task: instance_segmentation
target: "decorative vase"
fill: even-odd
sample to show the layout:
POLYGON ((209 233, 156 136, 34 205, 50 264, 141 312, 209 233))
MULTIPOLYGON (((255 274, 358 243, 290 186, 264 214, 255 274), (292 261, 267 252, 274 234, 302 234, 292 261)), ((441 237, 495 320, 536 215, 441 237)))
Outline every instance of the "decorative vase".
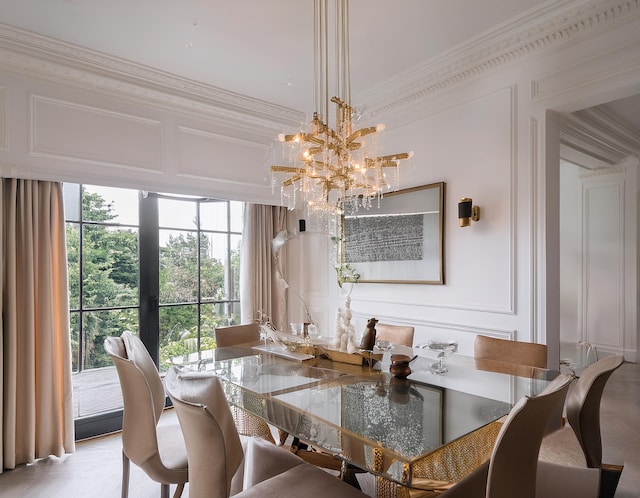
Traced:
POLYGON ((391 357, 391 364, 389 370, 391 374, 395 377, 400 379, 404 379, 409 376, 412 372, 409 364, 414 359, 406 355, 400 354, 392 354, 391 357))

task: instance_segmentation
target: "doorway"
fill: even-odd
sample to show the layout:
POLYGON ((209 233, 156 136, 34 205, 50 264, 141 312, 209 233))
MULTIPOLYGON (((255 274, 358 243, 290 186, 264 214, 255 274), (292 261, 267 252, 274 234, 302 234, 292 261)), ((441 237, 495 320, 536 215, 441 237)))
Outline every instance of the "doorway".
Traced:
POLYGON ((637 320, 638 270, 637 225, 638 157, 636 153, 640 148, 640 95, 574 112, 561 118, 560 133, 560 200, 559 204, 560 246, 560 341, 571 343, 588 342, 604 353, 622 353, 628 360, 635 361, 635 353, 638 342, 637 320))

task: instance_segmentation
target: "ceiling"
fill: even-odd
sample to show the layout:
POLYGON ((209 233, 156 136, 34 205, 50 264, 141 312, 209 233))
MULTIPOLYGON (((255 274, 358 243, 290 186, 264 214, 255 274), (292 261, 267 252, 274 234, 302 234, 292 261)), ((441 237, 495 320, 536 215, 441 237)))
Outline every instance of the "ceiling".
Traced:
MULTIPOLYGON (((305 113, 312 112, 313 32, 313 0, 307 0, 0 0, 0 22, 196 81, 305 113)), ((551 3, 539 0, 484 0, 480 2, 465 0, 350 0, 350 35, 352 101, 357 105, 359 95, 371 92, 389 80, 448 53, 485 34, 532 15, 551 3)), ((626 123, 640 130, 640 98, 630 98, 606 107, 626 123)))
POLYGON ((634 129, 640 134, 640 95, 635 95, 607 103, 599 107, 622 120, 625 124, 634 129))
MULTIPOLYGON (((313 0, 0 0, 0 22, 168 72, 183 77, 303 112, 310 112, 313 104, 312 85, 313 61, 313 0)), ((352 99, 357 104, 358 94, 369 91, 386 80, 437 56, 509 20, 545 3, 540 0, 484 0, 480 2, 465 0, 350 0, 350 36, 352 99)))

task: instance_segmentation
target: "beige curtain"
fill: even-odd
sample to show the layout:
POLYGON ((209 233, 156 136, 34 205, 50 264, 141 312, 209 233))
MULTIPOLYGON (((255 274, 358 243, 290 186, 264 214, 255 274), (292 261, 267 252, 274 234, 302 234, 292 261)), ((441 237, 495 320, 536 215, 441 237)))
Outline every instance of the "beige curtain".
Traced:
MULTIPOLYGON (((284 207, 253 204, 245 204, 243 235, 241 253, 240 278, 242 322, 247 323, 257 319, 260 312, 266 314, 275 326, 281 330, 288 330, 286 299, 286 282, 280 278, 276 271, 271 242, 278 232, 287 228, 288 210, 284 207)), ((286 260, 286 248, 282 248, 279 256, 286 260)))
POLYGON ((2 469, 11 469, 20 464, 51 455, 59 456, 74 449, 74 437, 67 281, 67 269, 62 190, 62 184, 29 180, 2 179, 0 206, 2 218, 2 333, 0 343, 0 419, 2 430, 0 434, 2 469))

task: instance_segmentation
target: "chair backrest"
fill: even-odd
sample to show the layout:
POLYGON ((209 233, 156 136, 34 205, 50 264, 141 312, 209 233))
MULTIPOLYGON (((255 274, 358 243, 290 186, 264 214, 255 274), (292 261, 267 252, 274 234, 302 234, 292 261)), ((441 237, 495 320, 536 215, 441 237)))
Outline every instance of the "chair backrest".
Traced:
POLYGON ((223 327, 216 327, 215 331, 216 347, 223 347, 232 346, 245 343, 249 343, 259 341, 260 337, 260 330, 259 325, 256 321, 252 323, 239 325, 235 325, 223 327))
POLYGON ((475 365, 476 369, 513 375, 522 377, 526 377, 534 379, 539 378, 548 378, 549 370, 541 368, 504 361, 482 358, 475 358, 475 365))
POLYGON ((566 406, 567 419, 577 438, 583 450, 586 459, 587 467, 598 468, 602 465, 602 447, 600 427, 600 403, 605 386, 612 373, 624 363, 624 357, 620 355, 613 355, 602 358, 585 369, 568 395, 566 406))
POLYGON ((375 327, 376 329, 376 340, 385 340, 395 345, 402 345, 412 347, 414 335, 414 327, 412 326, 394 325, 381 323, 377 323, 375 327))
POLYGON ((232 478, 240 466, 244 457, 242 445, 234 421, 219 380, 212 375, 202 375, 195 372, 181 372, 174 366, 168 372, 165 378, 165 388, 173 403, 185 438, 189 468, 189 498, 226 498, 230 495, 232 478))
POLYGON ((569 375, 561 374, 538 396, 521 398, 511 410, 498 435, 490 461, 487 481, 486 498, 535 498, 536 480, 539 450, 550 417, 563 405, 570 385, 574 378, 569 375))
POLYGON ((547 346, 543 344, 508 340, 490 337, 477 334, 474 345, 474 358, 495 360, 540 368, 547 368, 547 346))
POLYGON ((165 394, 161 379, 154 363, 140 339, 127 330, 119 337, 108 337, 104 342, 105 350, 111 357, 116 367, 122 392, 124 407, 122 437, 123 451, 132 462, 144 468, 144 463, 158 452, 158 446, 156 426, 164 408, 165 394))

